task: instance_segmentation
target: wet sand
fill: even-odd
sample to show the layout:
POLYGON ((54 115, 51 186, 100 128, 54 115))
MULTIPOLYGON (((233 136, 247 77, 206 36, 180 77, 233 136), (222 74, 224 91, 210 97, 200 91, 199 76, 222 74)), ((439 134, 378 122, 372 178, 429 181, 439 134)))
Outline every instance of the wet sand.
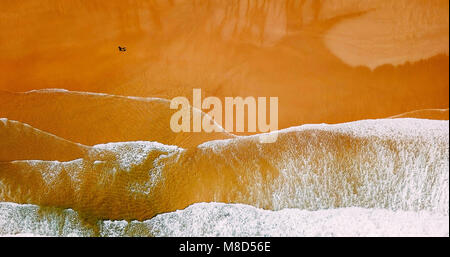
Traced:
POLYGON ((448 56, 448 1, 385 1, 381 0, 353 1, 159 1, 58 1, 44 1, 27 0, 23 1, 6 1, 0 13, 0 56, 0 89, 16 92, 45 88, 62 88, 76 91, 97 92, 117 95, 170 98, 177 96, 191 97, 193 88, 201 88, 206 96, 279 96, 279 128, 315 123, 337 123, 372 118, 383 118, 421 109, 448 108, 449 61, 448 56), (118 46, 127 46, 127 52, 118 52, 118 46))

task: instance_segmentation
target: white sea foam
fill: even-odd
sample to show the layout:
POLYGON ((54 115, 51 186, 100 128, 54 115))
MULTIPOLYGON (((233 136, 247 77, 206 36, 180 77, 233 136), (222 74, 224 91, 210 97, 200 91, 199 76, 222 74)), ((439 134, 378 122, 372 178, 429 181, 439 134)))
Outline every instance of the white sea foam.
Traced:
POLYGON ((56 210, 58 209, 44 211, 44 209, 36 205, 8 203, 0 203, 0 235, 8 236, 15 235, 19 236, 23 235, 50 236, 90 236, 94 233, 86 229, 77 212, 69 209, 65 210, 56 210))
POLYGON ((248 190, 245 200, 257 206, 278 210, 286 208, 295 208, 313 210, 348 207, 379 208, 394 210, 403 210, 418 211, 422 210, 435 211, 448 215, 449 209, 449 121, 411 119, 367 120, 335 125, 308 125, 281 130, 278 136, 279 144, 259 144, 258 135, 233 139, 209 142, 199 146, 205 155, 227 156, 229 169, 243 171, 237 177, 252 177, 252 183, 248 183, 248 190), (264 165, 274 169, 274 179, 267 183, 261 165, 259 160, 264 160, 264 165))
POLYGON ((97 96, 115 97, 118 98, 134 100, 148 102, 158 101, 161 102, 167 103, 171 102, 167 99, 154 97, 148 97, 128 96, 114 95, 110 94, 94 92, 76 91, 70 91, 66 89, 56 88, 47 88, 43 89, 37 89, 24 92, 23 91, 24 94, 37 93, 58 93, 76 95, 97 96))
POLYGON ((63 93, 72 92, 66 89, 60 88, 46 88, 44 89, 37 89, 28 91, 25 93, 44 93, 48 92, 52 93, 56 93, 60 92, 63 93))
POLYGON ((286 209, 278 211, 273 211, 258 209, 252 206, 237 204, 202 203, 191 206, 184 210, 160 215, 147 222, 153 233, 158 236, 449 236, 449 225, 448 216, 424 212, 393 211, 378 209, 348 208, 313 211, 309 211, 294 209, 286 209))
POLYGON ((311 130, 319 130, 324 131, 337 132, 357 137, 368 137, 389 138, 398 139, 408 137, 416 138, 416 137, 433 139, 431 138, 441 137, 444 139, 449 137, 448 131, 449 121, 408 118, 402 118, 400 119, 384 119, 362 120, 352 122, 335 124, 307 124, 261 134, 249 136, 244 136, 228 139, 209 141, 199 145, 198 148, 216 148, 221 145, 225 146, 239 140, 259 140, 260 135, 265 135, 276 134, 281 135, 293 132, 299 132, 311 130))
POLYGON ((35 235, 44 236, 144 236, 179 236, 183 237, 190 236, 296 236, 449 236, 449 216, 424 211, 418 212, 379 210, 379 209, 348 208, 314 211, 307 211, 295 209, 287 209, 279 211, 271 211, 259 209, 251 206, 238 204, 204 203, 195 204, 183 210, 159 215, 147 221, 122 221, 100 220, 91 224, 83 223, 79 215, 74 210, 46 210, 33 205, 22 205, 11 203, 0 203, 0 235, 7 236, 31 236, 35 235))
MULTIPOLYGON (((130 142, 112 143, 95 145, 93 148, 107 150, 113 152, 117 155, 117 160, 122 170, 128 170, 133 167, 140 164, 147 159, 149 154, 153 151, 167 152, 167 154, 171 154, 183 151, 183 149, 176 146, 172 146, 166 145, 156 142, 137 141, 135 142, 130 142)), ((158 158, 161 158, 168 155, 162 155, 158 158)))

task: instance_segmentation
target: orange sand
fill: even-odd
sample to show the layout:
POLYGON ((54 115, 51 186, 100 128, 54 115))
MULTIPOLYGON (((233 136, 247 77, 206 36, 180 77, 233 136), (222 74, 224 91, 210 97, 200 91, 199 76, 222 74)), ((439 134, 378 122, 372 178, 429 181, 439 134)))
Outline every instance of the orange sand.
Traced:
POLYGON ((185 147, 191 147, 210 140, 230 138, 234 136, 227 133, 174 133, 170 128, 170 117, 176 111, 169 108, 169 101, 151 98, 131 98, 116 96, 58 91, 35 91, 27 93, 9 93, 0 91, 0 117, 5 117, 28 124, 34 127, 71 141, 87 145, 92 145, 111 142, 140 141, 157 141, 164 144, 185 147))
MULTIPOLYGON (((309 123, 336 123, 369 118, 382 118, 420 109, 448 108, 449 63, 448 54, 449 2, 444 0, 405 0, 393 1, 387 0, 345 1, 283 0, 261 1, 184 0, 172 1, 158 0, 140 1, 124 0, 116 1, 90 0, 45 1, 31 0, 17 1, 3 1, 0 13, 0 72, 0 89, 17 92, 41 88, 58 88, 123 95, 170 98, 181 95, 190 97, 194 88, 202 88, 207 95, 221 96, 278 96, 280 100, 280 128, 309 123), (118 52, 118 45, 127 46, 128 52, 118 52)), ((37 128, 44 129, 52 126, 42 121, 37 128)), ((77 138, 76 132, 63 134, 68 138, 77 138)), ((65 109, 79 108, 68 104, 65 109)))
POLYGON ((19 122, 2 119, 0 122, 0 161, 27 160, 50 160, 68 161, 80 158, 86 157, 89 150, 88 147, 73 143, 36 129, 19 122))

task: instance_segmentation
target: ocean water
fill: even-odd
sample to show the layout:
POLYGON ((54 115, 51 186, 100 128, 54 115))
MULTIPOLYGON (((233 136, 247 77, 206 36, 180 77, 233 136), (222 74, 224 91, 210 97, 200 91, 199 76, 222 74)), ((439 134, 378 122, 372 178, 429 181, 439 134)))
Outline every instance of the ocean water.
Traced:
POLYGON ((248 205, 215 203, 200 203, 190 206, 184 210, 158 215, 151 219, 143 221, 107 220, 99 220, 91 223, 83 219, 82 215, 70 209, 47 209, 32 205, 21 205, 13 203, 0 203, 0 235, 7 236, 99 236, 111 237, 136 236, 141 237, 154 236, 173 237, 171 236, 185 237, 194 236, 198 237, 231 236, 245 237, 250 236, 306 236, 311 237, 350 236, 449 236, 449 216, 426 211, 392 211, 383 209, 345 208, 314 211, 308 211, 296 209, 286 209, 279 211, 262 210, 248 205))
POLYGON ((367 120, 335 125, 307 125, 279 131, 277 143, 261 144, 258 135, 204 143, 194 148, 183 148, 152 142, 130 142, 98 145, 92 148, 93 155, 67 162, 33 161, 0 162, 0 220, 0 235, 93 236, 449 236, 449 122, 419 119, 381 120, 367 120))

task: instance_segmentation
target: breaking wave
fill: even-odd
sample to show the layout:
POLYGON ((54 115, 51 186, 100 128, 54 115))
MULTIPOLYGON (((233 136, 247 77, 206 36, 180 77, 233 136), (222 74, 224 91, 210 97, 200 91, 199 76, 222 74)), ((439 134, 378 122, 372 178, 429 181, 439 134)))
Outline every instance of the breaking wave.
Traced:
POLYGON ((151 142, 114 143, 94 146, 96 155, 68 162, 46 161, 16 161, 0 163, 0 201, 74 209, 92 219, 129 220, 147 220, 159 214, 183 209, 195 203, 208 202, 238 203, 275 211, 290 208, 312 211, 328 209, 350 208, 383 209, 391 211, 417 212, 422 211, 448 216, 449 210, 449 121, 409 119, 369 120, 336 125, 309 125, 279 131, 276 144, 261 144, 258 135, 210 142, 188 149, 151 142), (109 153, 99 158, 101 151, 109 153))

